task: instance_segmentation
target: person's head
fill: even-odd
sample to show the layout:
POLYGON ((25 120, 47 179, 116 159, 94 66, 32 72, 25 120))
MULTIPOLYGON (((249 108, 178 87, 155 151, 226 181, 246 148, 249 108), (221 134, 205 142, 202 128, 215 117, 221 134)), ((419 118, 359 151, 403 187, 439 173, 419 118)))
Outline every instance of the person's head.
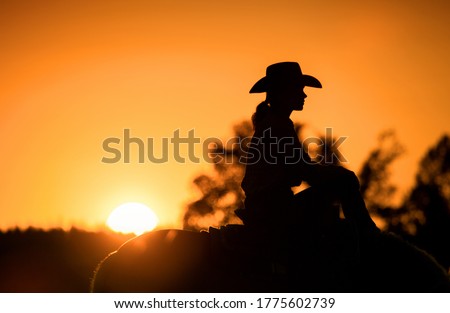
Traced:
POLYGON ((277 111, 281 111, 290 113, 295 110, 299 111, 303 110, 304 101, 307 96, 304 91, 304 86, 284 86, 281 88, 273 89, 267 91, 266 96, 266 100, 270 105, 270 107, 277 111))
POLYGON ((306 86, 318 88, 322 87, 321 83, 315 77, 303 74, 301 70, 300 65, 296 62, 283 62, 273 64, 267 67, 266 72, 266 76, 262 78, 251 88, 250 93, 259 93, 266 92, 266 100, 261 103, 257 108, 257 110, 252 118, 254 124, 263 118, 269 111, 269 103, 271 108, 275 111, 279 111, 284 112, 289 115, 294 110, 302 110, 306 96, 304 89, 306 86))

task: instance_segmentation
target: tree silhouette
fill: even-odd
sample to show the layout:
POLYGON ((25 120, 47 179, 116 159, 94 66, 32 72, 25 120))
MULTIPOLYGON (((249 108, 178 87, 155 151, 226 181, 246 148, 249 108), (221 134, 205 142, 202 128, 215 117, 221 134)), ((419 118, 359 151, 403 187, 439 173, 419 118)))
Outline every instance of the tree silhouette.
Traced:
POLYGON ((378 139, 378 143, 376 148, 370 152, 366 160, 363 164, 358 174, 360 182, 360 191, 366 203, 366 205, 370 213, 379 217, 385 222, 397 213, 395 208, 391 208, 392 198, 398 188, 389 182, 390 175, 393 162, 404 153, 404 148, 399 142, 393 130, 386 130, 381 133, 378 139))
POLYGON ((401 205, 393 207, 390 200, 395 191, 395 186, 389 184, 389 169, 393 161, 403 152, 403 148, 399 144, 393 132, 384 132, 380 138, 379 145, 375 150, 371 152, 360 173, 361 191, 365 197, 366 203, 372 214, 382 218, 385 223, 385 229, 401 235, 433 255, 446 269, 450 268, 450 217, 450 139, 447 135, 443 135, 434 147, 429 149, 421 161, 416 177, 415 184, 401 205))
POLYGON ((0 232, 0 292, 88 292, 90 280, 97 264, 109 253, 117 248, 133 236, 106 232, 90 232, 74 229, 67 231, 59 229, 44 230, 32 228, 22 230, 16 229, 5 232, 0 232))
POLYGON ((213 162, 213 175, 202 174, 196 177, 193 182, 195 186, 201 194, 201 198, 188 204, 183 219, 183 229, 194 230, 208 229, 209 226, 218 226, 230 223, 241 223, 233 211, 241 207, 244 196, 240 186, 244 174, 245 166, 241 158, 245 156, 246 146, 250 139, 252 134, 252 126, 250 122, 246 121, 234 126, 234 136, 225 143, 217 142, 215 146, 210 150, 213 162))
POLYGON ((450 269, 450 225, 450 139, 448 135, 443 135, 435 146, 428 151, 420 163, 418 172, 416 176, 416 184, 402 206, 404 224, 408 225, 407 230, 415 236, 414 242, 434 255, 443 266, 450 269))

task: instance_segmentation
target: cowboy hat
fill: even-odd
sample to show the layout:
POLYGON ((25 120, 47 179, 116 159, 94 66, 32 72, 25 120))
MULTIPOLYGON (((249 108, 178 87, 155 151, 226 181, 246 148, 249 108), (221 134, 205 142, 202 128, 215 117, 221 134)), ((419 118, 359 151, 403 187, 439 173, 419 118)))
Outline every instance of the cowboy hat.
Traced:
POLYGON ((302 74, 300 66, 297 62, 282 62, 273 64, 267 67, 266 72, 266 76, 262 78, 251 87, 250 93, 258 93, 267 92, 268 90, 272 90, 277 89, 284 86, 306 86, 318 88, 322 88, 322 86, 318 79, 312 76, 302 74))

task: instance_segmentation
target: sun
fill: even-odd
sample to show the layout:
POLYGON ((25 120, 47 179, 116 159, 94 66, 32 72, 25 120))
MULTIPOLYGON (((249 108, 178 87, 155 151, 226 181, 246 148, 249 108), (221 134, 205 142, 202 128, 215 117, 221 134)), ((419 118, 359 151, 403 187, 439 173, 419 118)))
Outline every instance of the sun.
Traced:
POLYGON ((133 233, 137 236, 154 229, 157 225, 159 221, 155 213, 147 206, 141 203, 133 202, 129 202, 121 205, 114 209, 109 216, 106 222, 107 226, 114 231, 124 233, 133 233))

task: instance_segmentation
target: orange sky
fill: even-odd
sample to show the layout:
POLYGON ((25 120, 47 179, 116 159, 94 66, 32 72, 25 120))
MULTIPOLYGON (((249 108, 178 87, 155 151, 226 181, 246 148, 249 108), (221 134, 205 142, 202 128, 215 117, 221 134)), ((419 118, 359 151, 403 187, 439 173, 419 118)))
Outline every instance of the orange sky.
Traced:
POLYGON ((263 76, 267 65, 280 61, 299 61, 304 72, 318 77, 325 88, 319 90, 307 90, 308 98, 303 112, 293 114, 293 120, 307 123, 311 132, 333 127, 335 135, 349 137, 342 147, 350 168, 356 171, 371 148, 375 147, 377 134, 387 128, 395 128, 408 153, 396 165, 393 178, 405 193, 412 182, 419 158, 445 132, 449 132, 450 74, 450 5, 442 1, 319 1, 220 1, 199 1, 143 1, 55 1, 1 2, 0 7, 0 174, 0 229, 17 226, 64 227, 74 226, 93 228, 102 225, 113 208, 127 201, 143 202, 152 207, 165 227, 180 227, 181 207, 192 197, 191 180, 197 174, 209 168, 207 164, 178 164, 171 157, 166 164, 136 163, 103 164, 102 141, 109 137, 123 137, 123 128, 129 128, 134 137, 159 139, 171 136, 177 128, 183 136, 192 129, 202 138, 213 136, 224 138, 230 135, 232 125, 250 116, 263 95, 249 95, 248 90, 256 80, 263 76))

